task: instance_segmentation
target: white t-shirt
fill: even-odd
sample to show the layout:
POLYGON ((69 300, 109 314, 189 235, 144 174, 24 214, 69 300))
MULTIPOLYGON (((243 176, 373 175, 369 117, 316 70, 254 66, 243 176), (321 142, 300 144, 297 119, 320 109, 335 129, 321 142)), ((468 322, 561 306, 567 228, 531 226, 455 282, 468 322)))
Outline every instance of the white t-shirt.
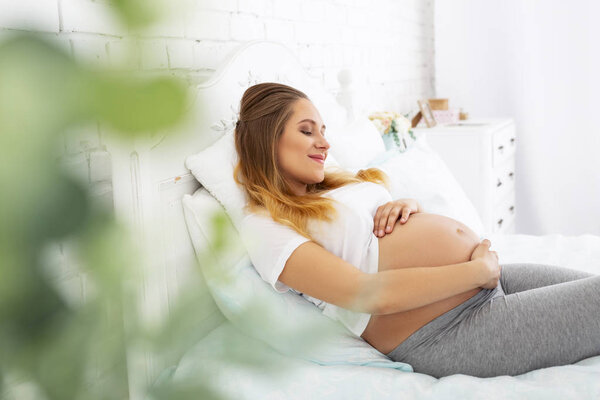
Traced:
MULTIPOLYGON (((334 204, 337 212, 337 218, 331 222, 322 221, 314 219, 309 221, 308 228, 311 235, 327 250, 367 273, 378 273, 378 238, 373 234, 374 217, 378 207, 392 200, 390 192, 382 185, 366 182, 351 184, 326 192, 322 195, 336 200, 334 204)), ((341 322, 352 332, 358 336, 362 334, 368 323, 371 314, 350 311, 299 292, 289 287, 278 280, 288 258, 297 247, 309 239, 287 226, 276 222, 268 215, 249 213, 244 218, 241 225, 241 235, 252 262, 259 275, 277 291, 283 293, 290 289, 306 298, 320 308, 325 315, 341 322)))

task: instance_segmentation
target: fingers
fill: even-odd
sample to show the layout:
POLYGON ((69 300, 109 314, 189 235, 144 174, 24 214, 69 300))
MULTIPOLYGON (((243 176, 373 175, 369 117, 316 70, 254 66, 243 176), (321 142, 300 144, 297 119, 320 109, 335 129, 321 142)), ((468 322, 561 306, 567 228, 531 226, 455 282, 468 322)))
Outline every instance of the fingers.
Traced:
POLYGON ((490 251, 489 248, 491 246, 491 242, 487 239, 484 239, 481 243, 488 246, 488 251, 495 256, 497 260, 499 259, 498 255, 496 251, 490 251))
POLYGON ((384 214, 385 205, 383 205, 378 208, 374 217, 374 233, 376 236, 380 236, 380 232, 381 228, 380 229, 382 217, 384 214))
POLYGON ((488 251, 491 251, 489 250, 491 246, 491 241, 488 239, 483 239, 480 243, 479 245, 487 246, 488 251))
POLYGON ((374 233, 376 236, 380 236, 383 234, 383 230, 382 226, 385 226, 382 223, 385 214, 384 212, 386 205, 383 205, 378 208, 376 213, 374 217, 374 233))
POLYGON ((406 222, 410 214, 411 210, 410 208, 406 207, 405 207, 402 212, 401 222, 403 223, 406 222))
MULTIPOLYGON (((386 204, 379 207, 375 215, 374 220, 374 234, 379 237, 383 236, 387 233, 391 233, 393 229, 395 224, 399 217, 403 209, 401 205, 395 204, 391 202, 386 204)), ((403 215, 403 217, 407 217, 410 212, 410 209, 403 215)))
POLYGON ((395 224, 399 217, 402 209, 398 206, 393 206, 395 207, 392 207, 388 215, 387 222, 386 220, 385 232, 387 233, 391 233, 395 224))
MULTIPOLYGON (((377 233, 378 236, 383 236, 387 231, 387 233, 391 232, 391 225, 394 225, 390 221, 391 217, 395 214, 397 219, 398 212, 394 212, 394 205, 388 202, 383 208, 382 212, 379 218, 377 233)), ((395 218, 394 221, 395 224, 395 218)))

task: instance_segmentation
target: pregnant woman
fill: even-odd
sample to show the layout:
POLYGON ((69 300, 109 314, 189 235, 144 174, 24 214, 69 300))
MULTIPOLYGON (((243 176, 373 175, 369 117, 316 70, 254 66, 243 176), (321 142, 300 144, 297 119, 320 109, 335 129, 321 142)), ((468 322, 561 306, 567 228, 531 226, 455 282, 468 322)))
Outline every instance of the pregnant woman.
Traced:
POLYGON ((469 227, 448 217, 424 212, 415 199, 391 199, 384 172, 374 168, 360 171, 356 174, 341 170, 325 170, 324 163, 330 146, 325 136, 326 128, 318 111, 304 93, 288 86, 274 83, 264 83, 249 87, 243 95, 235 134, 235 142, 239 160, 234 172, 235 181, 244 187, 248 200, 241 233, 254 266, 263 279, 279 292, 292 290, 314 303, 326 315, 338 321, 393 360, 411 364, 415 371, 438 377, 459 373, 482 377, 519 374, 540 368, 573 363, 600 353, 600 276, 549 265, 525 264, 499 265, 497 253, 489 249, 491 243, 486 239, 481 242, 469 227))

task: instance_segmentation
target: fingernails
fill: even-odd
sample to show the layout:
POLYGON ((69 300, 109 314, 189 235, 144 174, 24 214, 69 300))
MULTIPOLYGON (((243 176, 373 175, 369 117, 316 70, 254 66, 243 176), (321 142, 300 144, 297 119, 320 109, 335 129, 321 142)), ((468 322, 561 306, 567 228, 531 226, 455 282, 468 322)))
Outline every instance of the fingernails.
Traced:
POLYGON ((391 227, 389 226, 387 226, 386 229, 387 232, 390 232, 391 231, 391 227))
POLYGON ((379 230, 379 232, 378 232, 381 237, 384 233, 383 230, 379 230))

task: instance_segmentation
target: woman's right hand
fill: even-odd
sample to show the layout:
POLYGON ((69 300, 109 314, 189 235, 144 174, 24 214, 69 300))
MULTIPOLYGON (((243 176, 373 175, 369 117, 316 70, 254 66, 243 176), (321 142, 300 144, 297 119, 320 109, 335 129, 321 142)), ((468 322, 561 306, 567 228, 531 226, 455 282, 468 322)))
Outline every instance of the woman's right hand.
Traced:
POLYGON ((488 250, 492 243, 488 239, 484 239, 474 250, 471 256, 471 260, 479 259, 484 267, 483 270, 483 279, 486 283, 480 286, 485 289, 492 289, 496 287, 501 275, 501 267, 498 262, 498 256, 496 252, 488 250))

